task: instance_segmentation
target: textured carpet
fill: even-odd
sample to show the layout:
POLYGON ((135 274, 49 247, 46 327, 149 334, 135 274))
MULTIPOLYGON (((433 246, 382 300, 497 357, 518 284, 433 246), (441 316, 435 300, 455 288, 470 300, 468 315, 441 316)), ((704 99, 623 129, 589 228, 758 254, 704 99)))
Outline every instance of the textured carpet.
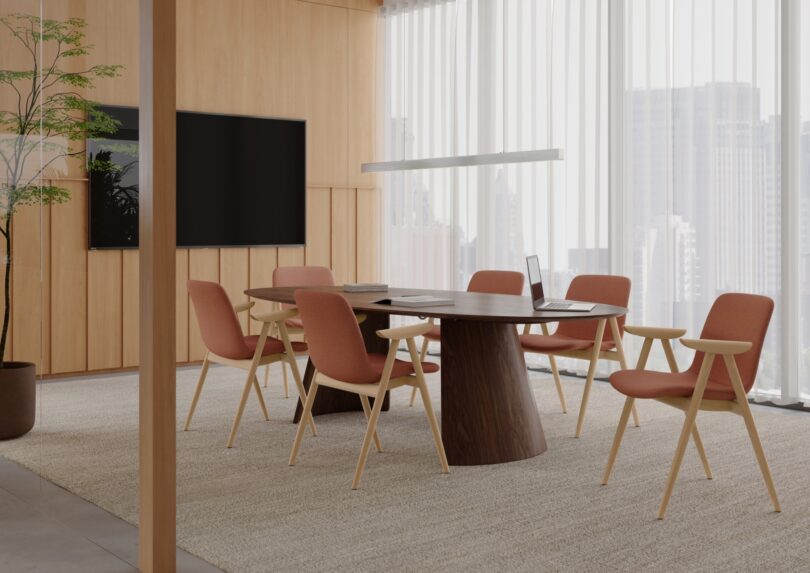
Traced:
MULTIPOLYGON (((224 368, 212 368, 191 432, 178 431, 178 545, 231 572, 306 571, 632 571, 655 570, 678 571, 793 571, 810 569, 810 416, 782 414, 759 408, 754 411, 784 509, 782 514, 773 513, 740 417, 702 412, 698 419, 716 479, 707 482, 693 447, 688 450, 665 522, 654 519, 682 421, 682 413, 647 401, 638 405, 643 427, 628 429, 610 486, 598 485, 623 400, 604 384, 596 384, 582 440, 572 438, 576 414, 560 414, 553 383, 546 376, 534 374, 531 382, 543 421, 550 450, 534 459, 493 466, 452 468, 449 475, 441 474, 422 407, 407 408, 408 388, 395 391, 391 411, 382 415, 379 431, 385 453, 371 453, 360 491, 351 491, 350 485, 364 429, 363 414, 339 414, 318 418, 320 436, 305 438, 297 467, 286 465, 295 427, 289 422, 295 401, 283 399, 277 366, 266 395, 272 420, 263 422, 255 396, 251 397, 234 450, 224 448, 241 389, 242 373, 224 368)), ((43 423, 25 438, 0 444, 0 453, 129 521, 137 521, 137 376, 125 376, 45 383, 42 392, 43 423)), ((186 369, 178 373, 178 426, 185 415, 198 372, 186 369)), ((570 405, 578 405, 583 382, 569 379, 565 383, 570 405)), ((435 406, 439 406, 438 377, 430 379, 435 406)))

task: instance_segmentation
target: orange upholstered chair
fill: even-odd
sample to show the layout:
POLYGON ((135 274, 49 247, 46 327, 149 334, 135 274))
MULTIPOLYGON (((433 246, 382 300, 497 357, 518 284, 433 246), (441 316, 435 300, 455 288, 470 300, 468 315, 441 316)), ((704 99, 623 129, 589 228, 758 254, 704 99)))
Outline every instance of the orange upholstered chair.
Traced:
POLYGON ((696 351, 693 361, 688 370, 679 373, 670 343, 672 339, 681 337, 686 331, 682 329, 626 326, 627 332, 645 338, 636 369, 619 371, 611 375, 610 384, 627 397, 602 481, 607 484, 620 446, 630 410, 636 399, 652 399, 685 411, 686 418, 682 429, 658 514, 658 519, 663 519, 690 436, 694 441, 708 479, 712 479, 711 471, 696 424, 697 410, 732 412, 743 417, 762 474, 775 510, 779 513, 780 507, 775 488, 747 399, 747 394, 754 384, 762 348, 774 305, 770 298, 753 294, 727 293, 717 298, 708 315, 700 339, 680 339, 683 345, 696 351), (644 370, 654 340, 660 340, 672 372, 667 373, 644 370))
MULTIPOLYGON (((497 270, 482 270, 474 273, 469 282, 467 292, 513 295, 521 296, 523 290, 524 274, 515 271, 497 270)), ((425 361, 430 341, 441 341, 441 331, 439 326, 435 326, 424 335, 420 355, 421 360, 425 361)), ((410 407, 414 404, 416 396, 416 388, 413 388, 410 400, 410 407)))
MULTIPOLYGON (((577 358, 590 361, 576 428, 576 437, 580 437, 590 392, 597 365, 599 359, 614 360, 620 362, 622 368, 626 368, 626 364, 622 344, 624 317, 623 317, 598 320, 571 320, 561 322, 554 333, 550 335, 546 324, 541 324, 543 334, 530 334, 530 325, 526 325, 520 339, 522 349, 528 353, 544 354, 548 356, 553 376, 563 412, 568 412, 555 357, 577 358)), ((598 275, 581 275, 573 278, 566 295, 565 299, 624 307, 628 307, 631 285, 630 279, 622 276, 598 275)), ((638 425, 637 415, 633 409, 634 421, 638 425)))
MULTIPOLYGON (((265 419, 270 419, 256 376, 256 371, 260 365, 283 361, 291 366, 302 402, 306 400, 306 395, 294 357, 294 353, 306 350, 306 344, 302 342, 290 342, 284 322, 298 315, 294 309, 251 316, 255 320, 262 322, 262 329, 260 335, 244 336, 236 314, 253 308, 253 302, 232 306, 224 289, 217 283, 203 281, 189 280, 187 286, 198 321, 202 338, 207 350, 190 408, 183 429, 188 430, 204 384, 210 363, 219 363, 247 370, 248 374, 226 447, 232 447, 251 387, 254 388, 265 419), (275 325, 280 335, 280 339, 268 336, 270 325, 275 325)), ((314 433, 316 428, 311 416, 306 419, 314 433)))
POLYGON ((436 372, 439 368, 437 364, 420 362, 413 337, 422 335, 433 326, 430 322, 377 331, 377 335, 391 341, 386 355, 367 352, 356 318, 348 302, 338 293, 299 290, 294 295, 302 318, 309 347, 310 357, 316 369, 292 449, 289 464, 294 466, 304 433, 304 422, 310 415, 319 386, 325 386, 358 394, 368 423, 351 489, 358 489, 372 438, 378 451, 382 450, 376 427, 386 392, 402 386, 413 386, 420 390, 444 474, 449 471, 438 425, 431 403, 423 372, 436 372), (396 359, 397 349, 401 340, 406 340, 412 363, 396 359), (374 399, 373 409, 369 403, 369 397, 374 399))
MULTIPOLYGON (((274 268, 273 277, 273 287, 279 287, 335 286, 335 280, 331 269, 321 266, 288 266, 274 268)), ((304 341, 304 330, 300 317, 296 316, 285 321, 290 339, 304 341)), ((285 397, 289 397, 287 369, 286 362, 281 362, 285 397)), ((264 385, 267 388, 269 375, 269 365, 265 368, 264 385)), ((281 304, 278 308, 283 309, 294 308, 294 305, 281 304)), ((306 354, 305 350, 296 354, 306 354)))

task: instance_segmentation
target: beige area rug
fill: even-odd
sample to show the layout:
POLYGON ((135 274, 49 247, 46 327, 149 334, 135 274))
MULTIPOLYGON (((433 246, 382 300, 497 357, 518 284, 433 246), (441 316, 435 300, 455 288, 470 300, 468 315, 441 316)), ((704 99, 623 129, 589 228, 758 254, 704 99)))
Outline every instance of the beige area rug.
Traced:
MULTIPOLYGON (((628 430, 611 485, 598 485, 623 400, 604 384, 596 384, 582 440, 572 438, 576 414, 561 414, 552 381, 534 373, 531 382, 541 413, 549 447, 547 453, 526 461, 484 467, 455 467, 442 476, 421 406, 407 408, 408 389, 399 389, 378 427, 385 453, 371 453, 361 490, 352 492, 350 485, 365 424, 361 413, 319 417, 320 438, 305 438, 297 467, 286 466, 295 428, 289 421, 296 402, 282 398, 279 370, 276 366, 267 395, 272 421, 263 422, 255 396, 250 400, 234 450, 224 448, 241 389, 242 373, 224 368, 212 368, 191 432, 178 431, 178 545, 230 572, 301 571, 785 571, 810 570, 810 416, 780 414, 760 408, 754 411, 782 502, 783 514, 773 512, 741 419, 727 414, 701 413, 698 419, 716 479, 707 482, 693 447, 689 449, 665 522, 655 521, 656 512, 682 420, 680 412, 652 403, 640 403, 641 428, 628 430)), ((134 524, 137 519, 137 379, 136 375, 47 383, 43 390, 43 423, 24 439, 0 444, 0 453, 134 524)), ((196 379, 197 370, 183 369, 178 376, 178 427, 185 415, 196 379)), ((564 382, 570 404, 578 405, 583 382, 574 379, 564 382)), ((439 407, 438 376, 430 379, 434 402, 439 407)))

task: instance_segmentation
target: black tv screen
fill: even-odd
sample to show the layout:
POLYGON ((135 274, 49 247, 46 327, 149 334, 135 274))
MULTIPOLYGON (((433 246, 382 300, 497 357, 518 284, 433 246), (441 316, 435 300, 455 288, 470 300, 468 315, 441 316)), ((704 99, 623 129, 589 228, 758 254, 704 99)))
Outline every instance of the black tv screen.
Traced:
MULTIPOLYGON (((295 120, 181 112, 177 113, 177 245, 183 247, 205 247, 303 245, 306 237, 305 142, 305 121, 295 120)), ((121 122, 117 132, 107 137, 87 140, 88 168, 90 186, 89 245, 91 249, 138 247, 138 112, 133 108, 102 105, 101 110, 121 122)))

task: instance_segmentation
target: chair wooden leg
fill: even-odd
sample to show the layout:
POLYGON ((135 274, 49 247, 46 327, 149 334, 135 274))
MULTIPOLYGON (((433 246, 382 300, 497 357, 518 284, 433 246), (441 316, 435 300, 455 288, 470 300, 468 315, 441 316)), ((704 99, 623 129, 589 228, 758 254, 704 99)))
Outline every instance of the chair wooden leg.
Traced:
MULTIPOLYGON (((305 404, 307 399, 307 394, 303 384, 295 357, 288 356, 289 363, 293 374, 293 379, 297 389, 302 404, 305 404)), ((311 430, 313 436, 317 436, 317 428, 313 417, 310 412, 308 419, 308 424, 311 430)))
POLYGON ((261 409, 266 421, 269 421, 269 415, 264 398, 262 394, 258 379, 255 375, 253 379, 254 381, 253 386, 255 390, 261 409))
POLYGON ((376 396, 361 449, 360 456, 358 460, 355 475, 352 484, 352 489, 355 490, 359 488, 360 482, 367 458, 372 439, 376 431, 376 427, 384 400, 385 396, 384 391, 376 396))
POLYGON ((264 379, 263 384, 264 388, 268 388, 269 378, 270 364, 265 365, 264 375, 264 379))
POLYGON ((289 398, 288 381, 287 367, 286 363, 282 361, 282 375, 285 398, 289 398))
MULTIPOLYGON (((621 369, 625 371, 628 367, 624 351, 622 337, 618 325, 617 318, 612 316, 609 320, 609 324, 612 336, 618 355, 621 369)), ((639 427, 640 425, 638 414, 634 403, 631 411, 635 427, 639 427)))
POLYGON ((707 479, 712 480, 713 477, 709 463, 700 434, 697 427, 696 422, 692 430, 692 437, 704 468, 707 479))
POLYGON ((695 425, 696 418, 714 358, 714 354, 706 354, 702 363, 695 389, 686 412, 686 416, 676 449, 662 500, 659 508, 658 517, 659 521, 664 518, 667 506, 673 490, 690 436, 695 425))
POLYGON ((775 512, 781 512, 781 508, 780 504, 772 477, 755 424, 752 414, 746 400, 743 410, 743 416, 754 451, 764 480, 774 508, 775 512))
POLYGON ((432 405, 426 384, 423 379, 422 381, 417 382, 425 408, 426 415, 428 419, 433 437, 435 446, 441 463, 443 473, 449 473, 449 467, 445 451, 442 440, 441 433, 432 405))
POLYGON ((552 355, 548 355, 548 357, 557 391, 563 413, 567 413, 567 406, 561 381, 556 361, 556 358, 552 355))
POLYGON ((735 360, 733 356, 725 355, 724 360, 732 381, 736 398, 740 408, 758 463, 775 511, 781 513, 781 508, 773 480, 747 399, 747 397, 741 381, 735 360))
POLYGON ((319 386, 313 377, 309 393, 307 395, 304 405, 303 413, 299 422, 289 460, 289 465, 294 467, 301 444, 307 419, 311 419, 311 412, 315 397, 319 386))
POLYGON ((587 375, 585 387, 583 393, 579 414, 576 427, 575 437, 579 438, 581 436, 587 405, 595 374, 606 323, 606 319, 601 319, 598 323, 597 329, 587 375))
POLYGON ((630 414, 634 407, 635 398, 631 397, 627 397, 620 418, 619 424, 616 431, 613 443, 603 477, 602 481, 602 485, 607 485, 622 441, 625 430, 627 426, 630 414))
POLYGON ((250 391, 255 382, 255 375, 252 371, 248 376, 245 384, 243 390, 237 412, 236 416, 234 420, 227 444, 227 448, 232 448, 240 423, 250 391))
POLYGON ((188 414, 184 426, 184 431, 188 431, 194 413, 206 378, 209 366, 208 356, 206 353, 202 366, 199 378, 188 414))
MULTIPOLYGON (((368 397, 362 394, 358 394, 362 405, 365 417, 367 421, 369 420, 371 411, 371 407, 369 403, 368 397)), ((378 434, 375 429, 374 436, 373 435, 376 449, 378 452, 382 452, 381 443, 378 434)))
MULTIPOLYGON (((419 358, 421 362, 425 361, 427 355, 429 344, 429 338, 423 337, 421 350, 420 351, 419 358)), ((414 404, 418 389, 415 385, 412 389, 409 405, 411 408, 414 404)))

